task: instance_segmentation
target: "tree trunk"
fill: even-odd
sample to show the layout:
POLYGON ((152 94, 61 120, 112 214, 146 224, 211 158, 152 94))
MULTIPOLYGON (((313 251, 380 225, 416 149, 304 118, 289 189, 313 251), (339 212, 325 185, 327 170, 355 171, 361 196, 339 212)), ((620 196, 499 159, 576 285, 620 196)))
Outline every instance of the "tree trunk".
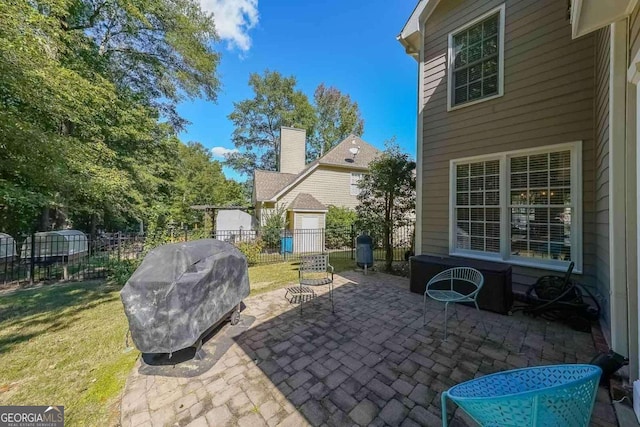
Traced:
POLYGON ((47 206, 42 209, 38 228, 39 229, 35 231, 46 231, 49 229, 50 221, 50 210, 48 206, 47 206))
POLYGON ((394 199, 393 194, 389 194, 387 198, 387 202, 385 205, 384 237, 385 259, 385 267, 386 271, 391 272, 392 270, 393 257, 392 238, 392 229, 391 212, 393 205, 394 199))

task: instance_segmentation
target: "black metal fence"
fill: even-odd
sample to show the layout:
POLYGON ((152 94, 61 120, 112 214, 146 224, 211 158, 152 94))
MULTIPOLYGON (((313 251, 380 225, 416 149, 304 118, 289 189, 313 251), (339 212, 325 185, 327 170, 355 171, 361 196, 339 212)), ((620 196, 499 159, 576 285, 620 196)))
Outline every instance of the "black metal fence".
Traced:
POLYGON ((38 233, 13 239, 5 235, 0 236, 0 288, 32 282, 67 280, 85 280, 105 278, 113 266, 120 261, 137 259, 143 255, 145 237, 135 234, 113 233, 94 237, 79 233, 64 232, 38 233))
MULTIPOLYGON (((68 231, 32 234, 15 238, 0 234, 0 290, 16 285, 33 282, 67 280, 84 280, 105 278, 120 261, 141 259, 147 250, 160 244, 181 241, 187 241, 207 237, 202 231, 168 230, 160 235, 144 236, 137 234, 114 233, 92 236, 68 231)), ((212 233, 212 237, 235 245, 246 255, 252 265, 296 260, 302 255, 312 253, 329 253, 332 260, 355 261, 357 229, 353 226, 347 227, 320 229, 301 229, 219 230, 212 233)), ((394 261, 403 261, 413 245, 414 226, 395 228, 392 236, 394 261)), ((374 242, 374 260, 384 261, 383 237, 373 232, 371 236, 374 242)))
MULTIPOLYGON (((238 230, 219 230, 215 232, 213 237, 228 242, 237 246, 246 254, 252 264, 272 263, 293 260, 304 254, 325 252, 330 254, 332 259, 355 260, 356 244, 356 237, 360 234, 354 226, 322 229, 298 229, 294 230, 282 229, 238 230)), ((394 229, 392 236, 392 248, 394 261, 402 261, 406 259, 407 253, 413 249, 414 233, 414 225, 408 225, 394 229)), ((385 251, 383 247, 384 238, 380 232, 371 232, 374 244, 374 260, 379 261, 385 260, 385 251)))

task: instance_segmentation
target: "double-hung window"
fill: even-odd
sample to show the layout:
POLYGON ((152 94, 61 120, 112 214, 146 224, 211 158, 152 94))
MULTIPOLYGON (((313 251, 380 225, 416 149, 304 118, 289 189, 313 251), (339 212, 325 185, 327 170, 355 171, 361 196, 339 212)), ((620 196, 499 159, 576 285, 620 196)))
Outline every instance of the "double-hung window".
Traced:
POLYGON ((449 34, 448 87, 448 110, 456 109, 456 108, 501 96, 503 92, 503 88, 504 4, 503 5, 483 15, 459 29, 449 34))
POLYGON ((365 175, 362 173, 351 173, 350 184, 350 193, 351 195, 356 196, 360 194, 361 190, 359 187, 359 183, 362 178, 365 175))
POLYGON ((563 269, 571 261, 575 261, 577 270, 581 270, 582 253, 581 248, 581 142, 576 142, 529 150, 500 153, 493 155, 451 161, 451 208, 450 253, 457 255, 493 259, 538 267, 563 269))

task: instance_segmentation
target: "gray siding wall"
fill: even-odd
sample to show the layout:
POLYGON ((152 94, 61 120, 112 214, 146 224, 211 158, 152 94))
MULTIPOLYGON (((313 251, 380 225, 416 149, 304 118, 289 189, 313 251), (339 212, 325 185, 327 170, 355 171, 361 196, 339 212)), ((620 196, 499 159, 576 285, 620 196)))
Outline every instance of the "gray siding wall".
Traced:
MULTIPOLYGON (((583 141, 583 249, 584 271, 581 281, 594 287, 596 274, 596 246, 594 188, 594 38, 591 34, 572 41, 570 25, 566 18, 566 2, 554 0, 450 0, 440 3, 426 24, 424 68, 422 251, 431 254, 448 254, 449 180, 449 161, 456 158, 543 146, 579 140, 583 141), (505 73, 504 96, 447 113, 447 87, 446 64, 448 33, 503 3, 506 3, 505 53, 504 63, 505 73)), ((514 266, 514 284, 530 284, 547 271, 514 266)))
POLYGON ((603 310, 603 318, 607 325, 610 325, 609 295, 609 210, 609 96, 610 28, 606 27, 596 32, 595 37, 595 128, 595 173, 596 235, 596 257, 597 261, 596 280, 598 292, 602 298, 600 302, 603 310))
POLYGON ((639 3, 631 14, 629 18, 629 43, 630 51, 629 60, 632 61, 635 57, 637 53, 640 48, 640 5, 639 3))

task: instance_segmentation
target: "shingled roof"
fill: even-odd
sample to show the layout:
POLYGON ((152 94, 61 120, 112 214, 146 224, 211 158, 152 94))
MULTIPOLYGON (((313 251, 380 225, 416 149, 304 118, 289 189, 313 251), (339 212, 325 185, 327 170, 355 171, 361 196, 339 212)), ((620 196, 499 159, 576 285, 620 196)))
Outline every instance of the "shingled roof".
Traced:
POLYGON ((256 198, 259 201, 269 200, 274 196, 282 189, 294 181, 297 175, 293 174, 289 174, 270 171, 258 170, 254 170, 254 183, 256 198))
POLYGON ((286 187, 294 183, 310 172, 310 170, 321 165, 367 170, 369 163, 375 159, 381 152, 377 149, 363 140, 359 137, 354 135, 350 135, 320 158, 310 163, 298 174, 291 174, 260 170, 254 170, 254 186, 256 197, 256 201, 266 201, 271 200, 286 187), (354 156, 349 150, 353 147, 359 147, 359 152, 354 156))
POLYGON ((325 154, 324 156, 317 160, 320 164, 356 168, 368 169, 369 163, 375 159, 380 154, 380 150, 370 145, 359 137, 354 135, 350 135, 344 140, 325 154), (354 156, 349 150, 353 147, 359 147, 358 154, 354 156))
POLYGON ((307 193, 299 193, 289 206, 289 209, 296 210, 305 210, 322 211, 326 211, 327 207, 320 202, 311 195, 307 193))

